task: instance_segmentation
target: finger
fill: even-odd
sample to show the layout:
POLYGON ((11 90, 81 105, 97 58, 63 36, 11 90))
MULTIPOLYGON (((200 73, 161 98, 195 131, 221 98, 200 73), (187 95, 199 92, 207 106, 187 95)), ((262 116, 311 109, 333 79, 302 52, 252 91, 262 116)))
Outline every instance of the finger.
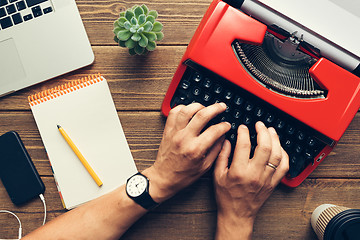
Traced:
MULTIPOLYGON (((279 166, 282 159, 282 148, 277 134, 274 128, 271 127, 268 129, 269 131, 272 143, 272 148, 270 157, 268 163, 269 163, 277 167, 279 166)), ((271 180, 272 175, 274 174, 276 169, 273 168, 269 166, 265 165, 265 172, 264 177, 267 179, 271 180)))
POLYGON ((210 168, 219 154, 222 148, 225 138, 225 136, 220 137, 215 143, 209 150, 205 158, 204 159, 204 163, 207 171, 210 168))
POLYGON ((176 122, 178 114, 179 113, 181 109, 185 107, 184 105, 179 105, 170 110, 169 114, 167 118, 164 130, 164 133, 170 132, 171 130, 175 128, 177 123, 176 122))
POLYGON ((199 147, 199 149, 206 149, 206 152, 212 146, 213 146, 218 139, 225 135, 225 133, 229 131, 231 127, 230 123, 226 122, 222 122, 215 125, 213 125, 206 129, 197 139, 197 143, 199 147))
POLYGON ((248 164, 251 150, 251 145, 248 128, 244 125, 240 125, 238 129, 238 132, 236 145, 232 162, 230 168, 240 169, 244 169, 248 164))
POLYGON ((192 104, 185 106, 179 110, 179 111, 176 118, 176 128, 179 129, 184 129, 189 123, 196 113, 205 107, 199 103, 192 103, 192 104))
POLYGON ((222 148, 217 158, 215 163, 214 174, 215 179, 218 179, 224 172, 228 170, 228 166, 229 158, 231 151, 231 145, 229 141, 227 140, 226 139, 223 143, 222 148))
POLYGON ((208 123, 209 121, 219 114, 225 111, 226 107, 226 103, 217 103, 212 105, 211 105, 198 111, 190 121, 187 127, 187 129, 190 133, 194 133, 197 135, 201 134, 200 133, 208 123))
POLYGON ((285 175, 286 175, 289 169, 289 159, 288 155, 283 148, 281 148, 282 152, 282 158, 280 163, 272 177, 272 179, 271 183, 273 187, 277 186, 285 175))
POLYGON ((257 133, 257 146, 255 149, 254 156, 252 160, 259 168, 259 169, 263 169, 266 164, 268 161, 271 154, 272 146, 271 138, 270 135, 269 131, 266 127, 262 122, 257 122, 255 126, 257 133))

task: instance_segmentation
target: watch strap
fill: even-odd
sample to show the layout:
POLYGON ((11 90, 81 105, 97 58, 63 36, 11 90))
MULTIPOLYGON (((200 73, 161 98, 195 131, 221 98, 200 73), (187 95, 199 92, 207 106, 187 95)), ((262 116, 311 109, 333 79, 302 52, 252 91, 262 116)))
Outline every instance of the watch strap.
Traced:
POLYGON ((135 198, 134 199, 135 202, 144 208, 148 210, 150 210, 158 206, 159 204, 152 199, 150 195, 146 190, 144 193, 139 196, 135 198))

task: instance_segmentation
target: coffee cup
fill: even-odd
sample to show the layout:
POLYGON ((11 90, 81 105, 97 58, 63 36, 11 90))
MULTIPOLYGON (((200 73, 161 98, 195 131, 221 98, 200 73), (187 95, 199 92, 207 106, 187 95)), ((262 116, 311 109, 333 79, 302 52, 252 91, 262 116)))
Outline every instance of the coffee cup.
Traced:
POLYGON ((320 240, 360 240, 360 209, 351 209, 346 207, 338 206, 331 204, 322 204, 315 209, 312 214, 311 219, 311 225, 315 232, 317 236, 320 240))

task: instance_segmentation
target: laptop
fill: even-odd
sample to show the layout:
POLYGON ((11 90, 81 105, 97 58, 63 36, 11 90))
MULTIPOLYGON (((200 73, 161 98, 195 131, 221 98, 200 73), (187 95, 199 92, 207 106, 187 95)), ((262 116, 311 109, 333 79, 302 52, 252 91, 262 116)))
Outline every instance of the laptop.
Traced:
POLYGON ((75 0, 0 0, 0 97, 21 89, 58 76, 88 65, 94 61, 94 55, 75 2, 75 0))

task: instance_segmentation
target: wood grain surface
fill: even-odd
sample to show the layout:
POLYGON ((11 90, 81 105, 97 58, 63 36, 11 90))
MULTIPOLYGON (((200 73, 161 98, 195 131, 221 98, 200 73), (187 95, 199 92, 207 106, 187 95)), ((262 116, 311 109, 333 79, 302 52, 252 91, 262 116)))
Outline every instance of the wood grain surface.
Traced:
MULTIPOLYGON (((49 221, 65 212, 61 203, 42 142, 27 101, 28 95, 92 74, 100 72, 107 78, 117 111, 125 132, 126 137, 138 169, 142 170, 150 166, 155 160, 166 119, 160 114, 160 107, 168 86, 187 45, 209 4, 210 0, 191 1, 187 0, 166 1, 160 0, 140 2, 107 0, 77 0, 78 7, 90 40, 96 59, 93 65, 36 85, 0 99, 0 135, 13 129, 19 133, 32 159, 46 186, 45 198, 47 203, 49 221), (119 12, 133 5, 144 3, 151 9, 156 9, 159 14, 159 19, 164 25, 165 38, 161 41, 155 51, 145 56, 129 56, 126 50, 117 46, 113 40, 112 25, 119 12)), ((255 224, 254 239, 317 239, 310 226, 310 215, 319 204, 330 203, 359 209, 360 190, 360 114, 357 114, 335 149, 304 183, 292 190, 283 186, 278 187, 259 213, 255 224)), ((208 173, 197 182, 142 218, 124 235, 123 239, 213 239, 216 221, 216 206, 214 198, 211 173, 208 173)), ((18 214, 22 222, 24 235, 40 226, 43 218, 43 207, 40 200, 36 199, 21 207, 15 207, 11 202, 4 188, 0 182, 0 209, 10 210, 18 214)), ((18 222, 10 215, 0 213, 0 239, 15 238, 17 234, 18 222)))

